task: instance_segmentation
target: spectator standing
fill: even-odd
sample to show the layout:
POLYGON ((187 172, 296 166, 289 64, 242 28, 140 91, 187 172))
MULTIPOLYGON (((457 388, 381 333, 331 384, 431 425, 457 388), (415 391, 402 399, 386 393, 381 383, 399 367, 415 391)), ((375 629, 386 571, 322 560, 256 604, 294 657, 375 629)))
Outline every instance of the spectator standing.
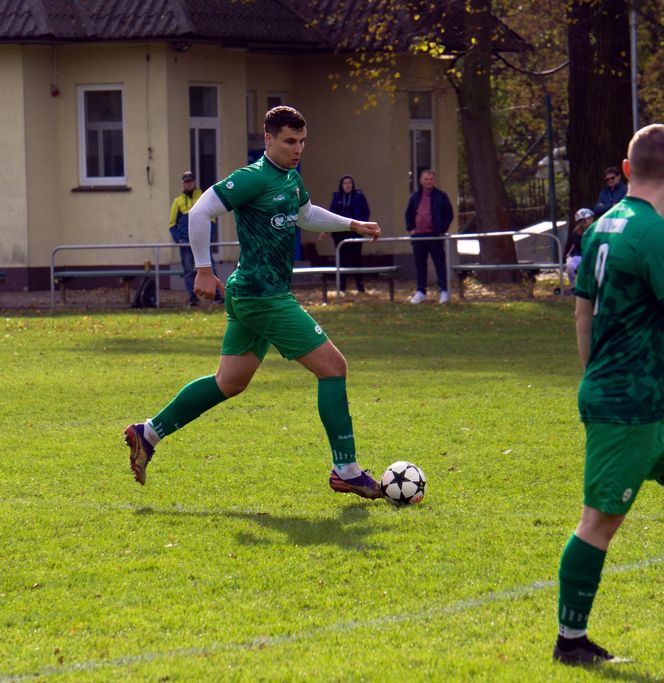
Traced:
MULTIPOLYGON (((186 171, 182 176, 183 191, 173 200, 170 213, 169 230, 173 240, 176 244, 185 245, 189 244, 189 212, 194 205, 202 195, 201 189, 197 187, 195 175, 190 171, 186 171)), ((188 306, 197 306, 200 301, 194 291, 194 284, 196 273, 193 253, 189 246, 179 246, 185 284, 189 297, 188 306)), ((214 301, 218 303, 224 302, 220 292, 216 292, 214 301)))
MULTIPOLYGON (((353 176, 345 175, 340 179, 337 191, 333 193, 329 209, 333 213, 359 221, 366 222, 370 220, 370 209, 366 198, 362 191, 356 188, 353 176)), ((362 242, 344 244, 340 251, 340 267, 362 267, 362 242)), ((332 232, 331 234, 336 248, 340 242, 346 239, 353 239, 360 238, 360 235, 350 231, 332 232)), ((358 274, 355 278, 358 293, 364 291, 364 278, 358 274)), ((341 275, 340 280, 341 292, 346 290, 347 279, 346 275, 341 275)), ((321 233, 322 239, 327 233, 321 233)))
POLYGON ((409 301, 413 304, 418 304, 426 299, 428 275, 427 271, 428 259, 430 255, 436 271, 438 285, 440 289, 439 303, 444 304, 450 299, 447 290, 447 277, 443 240, 420 239, 441 235, 447 232, 453 218, 453 210, 448 195, 436 187, 436 176, 434 170, 423 170, 420 176, 420 188, 411 195, 406 211, 406 228, 412 238, 412 245, 416 270, 416 292, 409 301))
POLYGON ((621 172, 616 166, 611 166, 604 171, 605 181, 607 185, 600 193, 596 204, 593 210, 596 217, 599 217, 624 198, 627 192, 627 186, 622 180, 621 172))
POLYGON ((582 259, 582 238, 585 231, 594 221, 594 213, 589 208, 581 208, 575 214, 575 226, 572 234, 571 243, 571 247, 566 257, 566 271, 570 282, 571 292, 572 294, 575 286, 576 274, 582 259))

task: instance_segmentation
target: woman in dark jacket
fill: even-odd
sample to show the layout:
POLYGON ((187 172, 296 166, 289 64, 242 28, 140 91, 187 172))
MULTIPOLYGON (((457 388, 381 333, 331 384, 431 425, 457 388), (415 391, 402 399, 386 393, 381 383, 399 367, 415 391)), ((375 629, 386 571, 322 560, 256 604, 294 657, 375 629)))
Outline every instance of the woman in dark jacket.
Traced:
MULTIPOLYGON (((362 191, 356 188, 354 179, 350 175, 345 175, 339 180, 338 190, 333 195, 329 210, 335 214, 361 221, 368 221, 370 217, 370 210, 366 199, 362 191)), ((362 267, 362 242, 345 244, 340 251, 340 266, 345 267, 362 267)), ((335 247, 342 241, 349 238, 354 239, 359 237, 355 232, 331 232, 335 247)), ((364 282, 362 276, 356 276, 357 292, 364 292, 364 282)), ((346 276, 342 275, 340 279, 341 290, 346 291, 346 276)))

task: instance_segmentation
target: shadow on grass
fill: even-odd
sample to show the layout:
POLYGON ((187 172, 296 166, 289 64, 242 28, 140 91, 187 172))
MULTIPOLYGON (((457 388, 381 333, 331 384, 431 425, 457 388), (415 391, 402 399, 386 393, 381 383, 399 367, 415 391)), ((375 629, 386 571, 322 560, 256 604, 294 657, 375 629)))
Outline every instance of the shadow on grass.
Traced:
MULTIPOLYGON (((278 532, 288 537, 291 544, 299 546, 322 545, 339 546, 342 550, 361 551, 380 549, 381 545, 366 540, 375 530, 369 522, 370 518, 366 503, 359 502, 351 506, 344 508, 336 518, 311 519, 284 515, 274 515, 270 513, 256 513, 229 511, 187 510, 163 510, 146 507, 135 510, 135 515, 159 515, 227 518, 250 521, 265 529, 278 532)), ((235 537, 240 544, 249 546, 270 545, 277 542, 269 538, 259 537, 247 532, 238 532, 235 537)))

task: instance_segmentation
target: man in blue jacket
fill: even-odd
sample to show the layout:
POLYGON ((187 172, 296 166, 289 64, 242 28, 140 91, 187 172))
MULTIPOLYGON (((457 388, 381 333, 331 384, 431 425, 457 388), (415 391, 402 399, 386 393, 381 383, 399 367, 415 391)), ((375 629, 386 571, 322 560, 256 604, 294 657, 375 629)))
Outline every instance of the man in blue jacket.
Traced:
POLYGON ((420 178, 420 189, 411 195, 406 211, 406 228, 412 237, 412 244, 416 270, 416 291, 410 302, 417 305, 426 299, 427 281, 428 277, 427 270, 428 256, 430 255, 436 269, 437 281, 440 291, 438 303, 443 304, 449 300, 447 289, 447 280, 445 256, 442 240, 422 239, 441 235, 447 232, 454 215, 451 203, 446 193, 435 187, 436 179, 435 172, 429 169, 422 171, 420 178))
POLYGON ((610 166, 604 172, 605 180, 607 185, 601 192, 593 211, 595 218, 598 218, 619 202, 626 196, 627 190, 627 186, 622 180, 622 176, 620 170, 614 166, 610 166))

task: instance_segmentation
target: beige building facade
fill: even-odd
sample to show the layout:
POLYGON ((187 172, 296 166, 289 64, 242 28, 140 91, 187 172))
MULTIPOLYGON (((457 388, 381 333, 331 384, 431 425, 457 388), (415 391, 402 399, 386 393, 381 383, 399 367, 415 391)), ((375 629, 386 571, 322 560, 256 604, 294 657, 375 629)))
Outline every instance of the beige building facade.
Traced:
MULTIPOLYGON (((48 270, 52 249, 63 244, 130 243, 169 242, 168 219, 171 201, 181 190, 181 173, 194 165, 199 177, 219 179, 247 162, 249 153, 259 153, 262 146, 262 117, 269 106, 280 103, 298 107, 308 120, 308 135, 301 173, 314 203, 327 207, 341 175, 352 174, 367 196, 373 215, 387 236, 405 236, 403 214, 418 168, 431 165, 438 173, 439 184, 457 204, 457 121, 455 93, 432 60, 408 58, 402 85, 393 98, 379 97, 377 106, 365 109, 362 87, 353 92, 342 79, 333 91, 329 74, 346 72, 344 56, 271 54, 198 43, 181 50, 166 42, 75 43, 0 45, 0 144, 3 154, 0 176, 5 193, 5 209, 0 215, 0 268, 6 275, 6 289, 40 289, 48 287, 48 270)), ((147 250, 68 252, 59 256, 58 266, 138 265, 154 255, 147 250)), ((220 240, 236 239, 232 215, 221 219, 220 240)), ((372 247, 372 253, 405 253, 407 244, 372 247)), ((238 257, 231 247, 221 252, 225 262, 238 257)), ((320 252, 331 252, 330 240, 318 244, 320 252)), ((304 233, 304 240, 314 241, 316 237, 304 233)))

